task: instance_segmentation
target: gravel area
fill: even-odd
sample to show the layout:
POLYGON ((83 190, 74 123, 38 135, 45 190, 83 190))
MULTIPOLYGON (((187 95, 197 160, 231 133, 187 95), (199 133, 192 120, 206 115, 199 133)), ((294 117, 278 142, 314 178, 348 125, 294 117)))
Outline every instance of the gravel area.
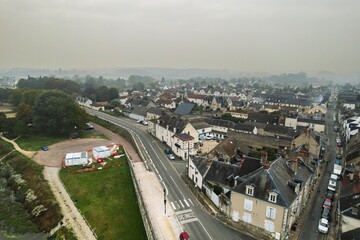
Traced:
POLYGON ((120 144, 124 145, 132 157, 133 161, 137 162, 141 160, 132 147, 132 146, 121 137, 106 129, 96 124, 92 123, 96 131, 107 136, 109 139, 98 138, 78 139, 73 139, 65 141, 60 142, 49 146, 49 151, 38 151, 33 158, 34 161, 41 165, 52 167, 63 167, 63 160, 66 154, 72 152, 91 151, 93 147, 106 145, 107 146, 113 144, 120 144))

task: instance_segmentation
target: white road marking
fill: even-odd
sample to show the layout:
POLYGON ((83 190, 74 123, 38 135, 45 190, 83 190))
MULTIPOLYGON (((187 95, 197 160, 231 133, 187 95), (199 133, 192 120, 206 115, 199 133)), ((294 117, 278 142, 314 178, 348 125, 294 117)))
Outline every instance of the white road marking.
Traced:
POLYGON ((180 199, 179 201, 182 207, 184 207, 183 203, 182 203, 180 199))
POLYGON ((173 202, 171 202, 171 204, 174 210, 176 210, 176 208, 173 202))
POLYGON ((194 206, 193 201, 192 203, 191 199, 188 199, 190 203, 194 206))
POLYGON ((185 203, 189 208, 190 206, 186 200, 185 198, 184 201, 185 203))
POLYGON ((182 196, 185 200, 185 196, 181 193, 183 192, 181 191, 172 177, 171 175, 170 177, 171 179, 174 183, 179 192, 182 196))
POLYGON ((189 219, 181 221, 180 222, 181 224, 185 224, 196 221, 200 221, 199 220, 198 218, 191 218, 193 219, 189 219))
POLYGON ((207 233, 208 237, 212 240, 211 236, 210 235, 205 228, 201 221, 199 219, 199 222, 203 228, 206 233, 207 233))

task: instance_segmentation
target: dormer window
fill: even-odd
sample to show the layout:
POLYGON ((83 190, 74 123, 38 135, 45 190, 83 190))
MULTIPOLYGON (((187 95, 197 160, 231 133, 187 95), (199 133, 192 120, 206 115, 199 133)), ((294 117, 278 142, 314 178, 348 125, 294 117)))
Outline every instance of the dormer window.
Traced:
POLYGON ((277 202, 278 193, 274 192, 270 192, 269 194, 269 198, 268 201, 275 203, 277 202))
POLYGON ((252 185, 246 185, 246 194, 250 196, 253 196, 254 192, 254 186, 252 185))

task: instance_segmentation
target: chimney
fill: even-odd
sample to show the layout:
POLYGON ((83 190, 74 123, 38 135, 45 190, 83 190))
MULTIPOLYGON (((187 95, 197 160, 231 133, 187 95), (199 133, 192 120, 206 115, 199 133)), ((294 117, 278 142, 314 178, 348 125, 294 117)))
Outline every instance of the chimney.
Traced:
POLYGON ((290 168, 294 173, 295 174, 297 173, 298 163, 297 157, 296 156, 294 157, 290 160, 290 168))
POLYGON ((351 213, 354 215, 358 216, 359 210, 360 209, 356 206, 352 206, 351 209, 351 213))

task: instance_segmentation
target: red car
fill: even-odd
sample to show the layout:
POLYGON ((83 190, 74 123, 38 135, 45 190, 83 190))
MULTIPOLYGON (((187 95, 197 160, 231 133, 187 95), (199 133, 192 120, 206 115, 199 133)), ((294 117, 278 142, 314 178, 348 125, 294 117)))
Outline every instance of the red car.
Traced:
POLYGON ((182 232, 179 237, 180 240, 185 240, 190 239, 190 237, 188 233, 186 232, 182 232))
POLYGON ((330 198, 326 198, 323 205, 323 208, 327 208, 330 209, 332 205, 332 200, 330 198))
POLYGON ((341 142, 337 143, 338 148, 339 147, 342 147, 343 146, 341 142))

